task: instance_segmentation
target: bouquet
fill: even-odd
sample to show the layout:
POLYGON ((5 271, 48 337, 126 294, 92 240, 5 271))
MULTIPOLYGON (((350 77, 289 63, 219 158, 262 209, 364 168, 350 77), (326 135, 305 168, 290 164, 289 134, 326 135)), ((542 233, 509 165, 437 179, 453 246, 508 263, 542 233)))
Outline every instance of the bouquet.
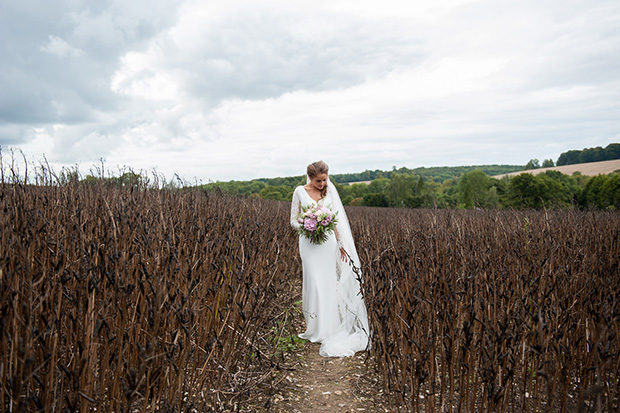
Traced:
POLYGON ((298 217, 298 223, 300 224, 299 233, 314 244, 319 245, 323 243, 327 240, 330 233, 334 231, 337 223, 336 213, 332 212, 330 208, 316 204, 314 204, 307 206, 302 206, 302 211, 298 217))

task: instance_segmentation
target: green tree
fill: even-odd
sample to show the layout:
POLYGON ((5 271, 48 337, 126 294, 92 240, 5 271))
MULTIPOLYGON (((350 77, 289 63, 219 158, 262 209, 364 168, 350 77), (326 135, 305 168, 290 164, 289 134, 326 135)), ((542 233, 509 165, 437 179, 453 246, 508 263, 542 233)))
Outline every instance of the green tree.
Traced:
POLYGON ((506 196, 508 205, 513 207, 520 208, 564 207, 572 205, 579 195, 580 189, 575 178, 570 177, 557 171, 548 171, 535 176, 528 173, 521 174, 510 179, 506 196))
POLYGON ((605 203, 604 188, 609 178, 607 175, 599 175, 591 178, 587 183, 584 189, 583 194, 581 198, 581 207, 588 207, 605 208, 605 203))
POLYGON ((570 177, 558 171, 546 171, 546 172, 538 175, 537 178, 544 186, 544 193, 543 200, 546 207, 570 206, 578 193, 578 189, 573 189, 574 184, 571 181, 570 177))
POLYGON ((340 197, 343 204, 344 205, 348 205, 354 197, 353 196, 351 192, 351 188, 350 185, 344 184, 344 185, 336 182, 332 180, 332 181, 338 192, 340 197))
POLYGON ((562 192, 566 193, 566 201, 567 205, 571 205, 576 204, 580 193, 585 185, 581 183, 581 174, 574 174, 570 176, 562 173, 558 171, 546 171, 545 174, 547 176, 552 177, 557 180, 561 184, 562 188, 562 192))
POLYGON ((437 207, 437 189, 439 188, 439 184, 432 182, 428 183, 424 180, 422 176, 419 176, 415 192, 413 198, 413 202, 416 207, 431 208, 437 207))
POLYGON ((606 199, 606 208, 613 208, 620 211, 620 173, 616 173, 611 175, 608 181, 604 184, 603 189, 606 199))
POLYGON ((411 206, 414 191, 417 187, 417 182, 414 176, 397 173, 393 173, 385 189, 385 194, 390 206, 399 207, 411 206))
POLYGON ((369 193, 369 186, 368 184, 360 183, 356 183, 358 184, 354 184, 350 185, 351 195, 355 198, 359 198, 369 193))
POLYGON ((610 143, 606 148, 599 147, 589 148, 585 148, 582 150, 570 150, 560 155, 557 162, 557 166, 581 163, 594 162, 607 160, 620 159, 620 143, 610 143))
POLYGON ((383 193, 372 193, 366 194, 363 198, 362 205, 367 206, 382 207, 386 207, 389 205, 388 201, 386 197, 383 193))
POLYGON ((541 168, 540 167, 540 163, 538 159, 534 158, 535 159, 532 159, 525 165, 524 170, 528 170, 541 168))
POLYGON ((586 184, 580 199, 580 206, 585 207, 583 208, 594 207, 600 209, 606 209, 611 208, 616 209, 620 209, 620 174, 616 173, 611 175, 600 175, 592 177, 586 184))
POLYGON ((436 203, 439 208, 457 207, 458 191, 458 181, 454 179, 447 179, 436 187, 435 194, 436 203))
POLYGON ((542 167, 545 168, 550 167, 554 167, 555 165, 553 160, 551 159, 545 159, 542 164, 542 167))
POLYGON ((620 159, 620 143, 610 143, 605 149, 605 157, 607 160, 620 159))
POLYGON ((493 185, 493 179, 481 171, 476 170, 466 174, 459 180, 457 188, 457 197, 459 202, 459 206, 464 208, 471 209, 475 207, 488 208, 496 207, 499 203, 499 197, 496 189, 493 185))
POLYGON ((603 148, 599 146, 594 148, 589 148, 582 150, 580 154, 578 159, 579 163, 583 163, 596 162, 605 160, 605 154, 603 148))
POLYGON ((544 204, 544 198, 546 198, 546 186, 537 177, 529 173, 523 173, 511 178, 509 185, 509 202, 511 206, 518 208, 541 208, 544 204))
POLYGON ((259 196, 264 199, 280 200, 285 201, 290 201, 292 197, 291 189, 285 185, 279 185, 277 186, 267 186, 259 192, 259 196))
MULTIPOLYGON (((106 180, 104 179, 98 178, 94 176, 89 174, 83 179, 79 181, 81 185, 82 184, 89 186, 96 186, 106 182, 106 180)), ((61 176, 63 176, 63 172, 61 172, 61 176)))
POLYGON ((258 194, 266 185, 264 182, 253 180, 248 183, 245 187, 243 193, 246 195, 258 194))
POLYGON ((570 150, 566 152, 561 154, 558 159, 556 163, 557 166, 560 166, 574 164, 579 163, 579 156, 581 151, 577 150, 570 150))
POLYGON ((381 177, 380 177, 371 181, 371 182, 368 186, 368 193, 384 193, 386 187, 390 181, 389 179, 381 177))

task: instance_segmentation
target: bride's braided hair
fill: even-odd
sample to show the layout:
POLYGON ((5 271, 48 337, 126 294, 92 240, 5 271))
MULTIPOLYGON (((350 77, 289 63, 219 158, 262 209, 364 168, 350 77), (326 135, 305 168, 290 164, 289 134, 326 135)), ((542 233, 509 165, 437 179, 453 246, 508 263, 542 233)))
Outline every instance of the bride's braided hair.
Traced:
MULTIPOLYGON (((329 167, 326 163, 322 161, 317 161, 312 163, 308 165, 307 170, 307 174, 310 179, 313 179, 320 174, 328 174, 329 167)), ((321 191, 321 197, 325 197, 327 190, 327 183, 321 191)))

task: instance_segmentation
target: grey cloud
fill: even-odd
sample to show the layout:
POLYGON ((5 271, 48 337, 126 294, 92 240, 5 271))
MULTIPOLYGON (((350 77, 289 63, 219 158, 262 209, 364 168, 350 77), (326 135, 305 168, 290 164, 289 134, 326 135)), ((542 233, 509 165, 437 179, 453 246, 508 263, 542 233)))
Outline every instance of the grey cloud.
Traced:
POLYGON ((30 128, 22 125, 3 123, 5 122, 0 122, 0 150, 6 147, 16 146, 24 141, 26 136, 31 133, 30 128))
MULTIPOLYGON (((84 2, 67 1, 47 2, 25 0, 18 2, 5 2, 0 13, 0 91, 0 121, 6 124, 41 126, 52 123, 75 124, 92 121, 99 111, 112 111, 118 109, 119 99, 110 89, 110 80, 119 62, 119 57, 126 51, 144 45, 153 35, 174 22, 175 4, 170 0, 149 3, 147 8, 144 1, 131 2, 139 7, 118 1, 84 2)), ((0 144, 8 144, 9 138, 0 135, 0 144)))
POLYGON ((55 36, 49 35, 49 43, 40 47, 40 50, 61 57, 73 56, 77 56, 82 55, 84 51, 71 45, 63 39, 59 37, 55 36))
POLYGON ((423 52, 415 40, 402 36, 402 32, 379 24, 371 30, 361 22, 337 14, 316 16, 316 22, 328 20, 331 24, 319 28, 310 36, 294 31, 295 21, 308 17, 291 14, 275 15, 271 11, 265 10, 259 12, 248 9, 204 29, 201 37, 194 40, 198 45, 187 49, 180 45, 163 42, 166 61, 160 64, 185 75, 185 85, 190 94, 215 102, 228 98, 257 99, 276 97, 284 93, 298 90, 321 91, 346 88, 363 82, 369 78, 380 77, 403 65, 414 65, 423 59, 423 52))

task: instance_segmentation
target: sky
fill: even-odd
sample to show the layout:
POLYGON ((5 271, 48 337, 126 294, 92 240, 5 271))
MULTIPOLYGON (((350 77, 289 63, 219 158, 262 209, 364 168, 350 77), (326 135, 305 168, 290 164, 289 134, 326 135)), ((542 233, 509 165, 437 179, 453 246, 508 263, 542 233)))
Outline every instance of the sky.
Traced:
POLYGON ((306 165, 321 158, 329 164, 331 174, 380 169, 496 164, 525 165, 531 158, 556 160, 563 151, 620 143, 620 2, 616 0, 380 0, 251 1, 161 0, 55 0, 0 0, 0 148, 5 159, 11 151, 21 151, 33 165, 45 160, 56 170, 77 166, 84 174, 103 161, 109 171, 129 169, 200 182, 237 180, 305 174, 306 165))

